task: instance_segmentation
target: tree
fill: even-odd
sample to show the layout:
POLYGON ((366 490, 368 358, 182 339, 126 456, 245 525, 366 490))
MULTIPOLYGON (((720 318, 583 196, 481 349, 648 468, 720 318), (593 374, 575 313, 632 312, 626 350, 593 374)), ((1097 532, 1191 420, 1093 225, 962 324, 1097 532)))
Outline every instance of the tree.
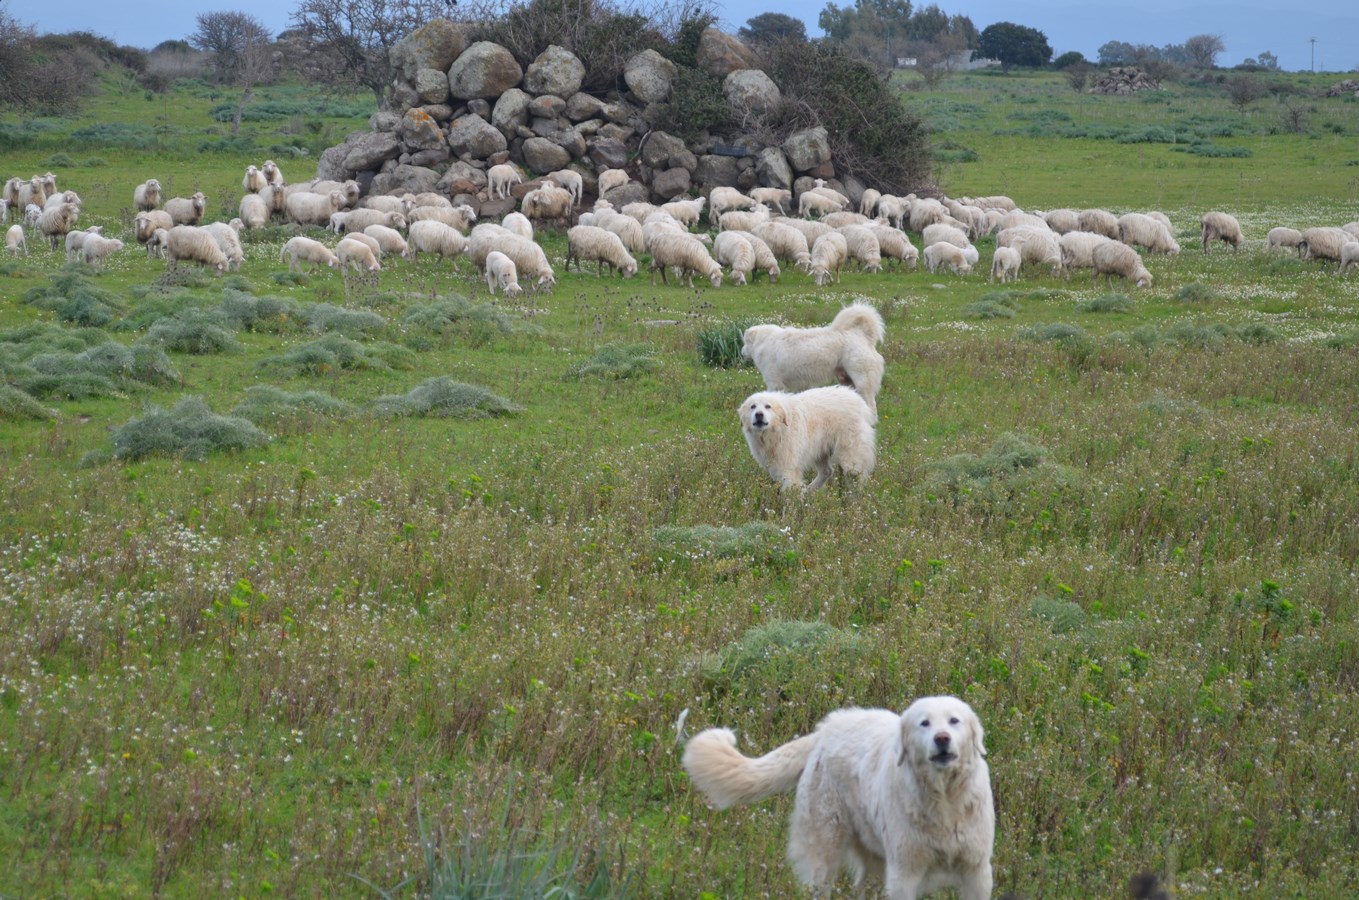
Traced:
POLYGON ((191 44, 210 55, 211 64, 219 82, 238 85, 242 88, 242 94, 233 118, 232 135, 237 136, 244 109, 252 97, 255 85, 273 79, 276 68, 271 36, 266 27, 257 18, 242 12, 209 12, 196 15, 197 30, 188 37, 191 44))
POLYGON ((1232 103, 1239 111, 1244 112, 1246 106, 1265 95, 1267 87, 1259 79, 1245 74, 1238 74, 1227 81, 1225 86, 1229 98, 1232 103))
POLYGON ((1053 52, 1044 34, 1036 29, 1007 22, 991 24, 981 32, 978 43, 977 52, 980 56, 999 60, 1005 72, 1013 66, 1041 67, 1048 64, 1053 52))
POLYGON ((785 40, 791 40, 805 42, 807 38, 804 21, 782 13, 766 12, 748 19, 747 24, 738 31, 737 36, 748 44, 770 44, 785 40))
POLYGON ((388 56, 390 48, 416 28, 443 14, 446 8, 444 0, 302 0, 290 18, 309 52, 327 57, 334 65, 333 72, 357 85, 371 89, 381 106, 394 76, 388 56))
POLYGON ((1197 69, 1206 70, 1214 68, 1216 56, 1225 50, 1225 45, 1221 36, 1217 35, 1201 34, 1190 37, 1186 40, 1183 46, 1187 64, 1197 69))
MULTIPOLYGON (((79 41, 76 46, 61 48, 55 46, 59 42, 50 36, 38 39, 33 28, 17 21, 9 13, 4 3, 0 1, 0 108, 65 112, 77 107, 81 97, 88 91, 90 78, 104 66, 102 60, 79 41)), ((67 37, 82 37, 78 34, 67 37)))

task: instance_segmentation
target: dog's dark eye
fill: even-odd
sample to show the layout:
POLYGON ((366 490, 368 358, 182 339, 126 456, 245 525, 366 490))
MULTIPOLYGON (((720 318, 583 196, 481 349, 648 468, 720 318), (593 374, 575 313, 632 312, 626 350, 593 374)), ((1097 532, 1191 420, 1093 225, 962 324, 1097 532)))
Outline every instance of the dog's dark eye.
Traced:
POLYGON ((931 725, 930 724, 929 720, 925 720, 921 722, 921 727, 927 728, 931 725))
POLYGON ((960 719, 956 717, 952 717, 950 720, 950 725, 956 725, 960 724, 960 719))

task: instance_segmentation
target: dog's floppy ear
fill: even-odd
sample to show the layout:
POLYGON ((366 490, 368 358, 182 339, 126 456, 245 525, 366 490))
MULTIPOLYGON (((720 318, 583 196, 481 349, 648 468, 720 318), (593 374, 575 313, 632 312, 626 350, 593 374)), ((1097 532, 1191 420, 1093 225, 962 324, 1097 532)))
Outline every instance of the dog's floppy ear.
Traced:
POLYGON ((900 749, 897 764, 900 767, 906 765, 908 752, 908 733, 910 721, 908 717, 909 709, 901 714, 899 722, 899 737, 900 749))
POLYGON ((977 752, 978 755, 984 757, 987 753, 984 743, 984 730, 979 718, 975 713, 969 709, 969 722, 971 733, 973 749, 977 752))

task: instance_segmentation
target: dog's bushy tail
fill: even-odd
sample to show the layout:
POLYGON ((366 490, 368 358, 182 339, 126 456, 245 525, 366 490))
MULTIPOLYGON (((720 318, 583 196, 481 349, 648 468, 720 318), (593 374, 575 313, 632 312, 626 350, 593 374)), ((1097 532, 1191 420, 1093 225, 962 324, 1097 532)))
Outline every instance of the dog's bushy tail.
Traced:
POLYGON ((731 729, 717 728, 706 730, 694 736, 686 746, 682 762, 691 780, 716 809, 725 809, 734 805, 747 804, 794 788, 817 739, 815 732, 781 746, 759 758, 746 757, 735 749, 736 739, 731 729))
POLYGON ((885 335, 885 326, 881 316, 873 305, 862 302, 856 302, 838 312, 829 327, 839 331, 858 331, 874 345, 881 343, 885 335))

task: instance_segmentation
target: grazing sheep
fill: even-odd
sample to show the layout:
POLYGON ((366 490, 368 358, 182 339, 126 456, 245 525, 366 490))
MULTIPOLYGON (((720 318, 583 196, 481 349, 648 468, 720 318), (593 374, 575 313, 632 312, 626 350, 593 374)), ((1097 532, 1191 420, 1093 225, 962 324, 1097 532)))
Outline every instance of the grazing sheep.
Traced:
POLYGON ((262 228, 268 223, 270 212, 265 200, 258 193, 248 193, 242 197, 238 208, 239 216, 245 227, 252 230, 262 228))
POLYGON ((867 217, 874 217, 877 213, 877 208, 879 200, 883 195, 877 190, 872 188, 868 188, 861 194, 859 213, 867 217))
POLYGON ((533 241, 521 237, 497 226, 483 224, 474 229, 468 244, 468 253, 477 267, 484 272, 487 257, 491 251, 499 251, 514 261, 518 272, 536 280, 536 286, 541 289, 548 290, 555 286, 555 276, 541 247, 533 241))
POLYGON ((454 205, 451 200, 444 196, 435 192, 420 192, 412 196, 411 199, 415 207, 435 207, 447 209, 453 209, 454 205))
POLYGON ((595 219, 594 224, 619 236, 623 243, 630 253, 636 254, 645 251, 645 238, 641 224, 635 219, 610 209, 594 212, 595 219))
POLYGON ((1060 275, 1062 268, 1062 255, 1059 236, 1050 230, 1020 227, 1005 230, 1001 232, 1005 239, 997 238, 997 247, 1012 247, 1019 252, 1022 264, 1031 264, 1050 265, 1053 277, 1060 275))
POLYGON ((868 217, 856 212, 845 210, 829 213, 821 218, 821 222, 832 228, 838 229, 846 225, 866 225, 871 221, 868 217))
POLYGON ((649 216, 656 212, 661 211, 659 207, 653 204, 642 201, 627 203, 619 211, 619 212, 636 220, 640 224, 644 224, 649 216))
POLYGON ((340 264, 338 259, 330 249, 318 241, 308 238, 299 236, 289 239, 280 251, 280 262, 287 260, 289 271, 300 271, 302 262, 306 261, 308 273, 312 272, 317 265, 324 265, 332 269, 337 268, 340 264))
POLYGON ((367 197, 360 201, 359 208, 376 210, 400 215, 404 218, 408 217, 415 207, 412 195, 408 194, 402 196, 386 195, 375 195, 367 197))
POLYGON ((999 280, 1002 284, 1017 280, 1022 260, 1019 251, 1012 247, 997 247, 994 253, 991 268, 991 283, 999 280))
POLYGON ((121 240, 105 238, 98 233, 87 233, 82 245, 81 253, 85 263, 101 270, 108 256, 123 249, 125 244, 121 240))
POLYGON ((838 201, 809 189, 798 196, 798 214, 802 217, 808 217, 814 213, 819 218, 829 213, 841 210, 842 206, 838 201))
POLYGON ((1174 256, 1181 250, 1170 230, 1165 224, 1150 216, 1139 213, 1128 213, 1118 218, 1119 232, 1119 240, 1130 246, 1140 247, 1150 253, 1163 253, 1174 256))
POLYGON ((814 245, 815 241, 824 234, 833 232, 835 230, 821 222, 796 218, 780 218, 778 222, 801 232, 807 241, 809 248, 814 245))
POLYGON ((187 225, 176 225, 169 230, 166 242, 166 250, 169 271, 176 271, 180 260, 195 261, 204 267, 212 267, 217 277, 224 273, 228 265, 228 260, 211 233, 198 227, 187 225))
POLYGON ((1341 228, 1331 227, 1314 227, 1303 231, 1299 251, 1302 259, 1326 259, 1338 261, 1341 259, 1341 249, 1348 242, 1355 238, 1341 228))
POLYGON ((1267 250, 1284 249, 1291 249, 1298 253, 1302 238, 1302 233, 1296 229, 1285 227, 1277 227, 1270 230, 1267 235, 1267 250))
POLYGON ((838 284, 840 271, 848 257, 848 246, 844 235, 834 231, 830 231, 817 238, 811 249, 811 267, 810 274, 818 287, 824 287, 833 277, 838 284))
POLYGON ((517 269, 512 259, 500 251, 490 251, 487 256, 485 263, 485 273, 488 289, 492 295, 496 294, 497 286, 508 297, 516 297, 523 291, 517 280, 517 269))
POLYGON ((59 242, 64 239, 65 235, 72 230, 81 210, 77 205, 69 203, 62 203, 54 207, 44 209, 39 214, 37 220, 37 229, 50 240, 51 249, 56 250, 59 242))
POLYGON ((547 178, 572 194, 572 207, 581 205, 583 194, 583 176, 578 172, 571 169, 563 169, 548 173, 547 178))
POLYGON ((1069 279, 1071 269, 1093 268, 1093 252, 1095 247, 1113 240, 1103 235, 1081 231, 1072 231, 1058 237, 1062 267, 1069 279))
POLYGON ((380 261, 383 253, 381 245, 377 239, 363 232, 356 232, 345 236, 346 240, 355 240, 365 244, 371 249, 375 257, 380 261))
POLYGON ((1340 264, 1337 271, 1338 274, 1346 272, 1352 266, 1359 267, 1359 241, 1352 240, 1342 245, 1340 257, 1340 264))
POLYGON ((1157 211, 1149 211, 1143 214, 1161 223, 1169 232, 1173 234, 1174 230, 1173 226, 1168 216, 1161 212, 1157 211))
POLYGON ((751 199, 772 208, 777 208, 780 214, 787 215, 792 209, 792 191, 785 189, 770 187, 757 187, 751 189, 749 193, 751 199))
POLYGON ((169 230, 165 228, 156 228, 146 242, 147 258, 165 258, 168 247, 169 234, 169 230))
POLYGON ((1354 221, 1341 226, 1342 230, 1351 235, 1356 239, 1359 239, 1359 221, 1354 221))
POLYGON ((928 246, 922 251, 927 271, 934 274, 942 267, 946 267, 957 275, 971 274, 972 266, 968 262, 963 249, 947 243, 941 243, 928 246))
POLYGON ((749 211, 737 210, 722 213, 718 219, 718 231, 734 230, 751 231, 771 218, 768 208, 758 203, 749 211))
POLYGON ((1060 235, 1080 230, 1080 215, 1076 210, 1062 208, 1050 211, 1045 214, 1043 218, 1047 226, 1060 235))
POLYGON ((1140 288, 1149 287, 1152 281, 1152 276, 1145 267, 1139 254, 1128 245, 1112 240, 1094 247, 1092 255, 1093 280, 1097 285, 1100 275, 1106 276, 1106 286, 1112 286, 1112 278, 1116 275, 1132 281, 1140 288))
POLYGON ((668 283, 667 269, 671 267, 677 268, 688 287, 693 288, 693 277, 695 273, 706 276, 714 288, 720 287, 723 275, 722 266, 710 256, 704 244, 689 234, 659 234, 649 243, 647 248, 651 255, 650 270, 654 286, 656 271, 660 270, 663 283, 668 283))
POLYGON ((346 237, 339 242, 335 249, 335 255, 341 267, 350 268, 360 272, 376 273, 380 271, 381 267, 371 246, 366 242, 350 237, 346 237))
POLYGON ((1201 220, 1202 246, 1204 254, 1208 253, 1211 242, 1219 240, 1231 245, 1234 251, 1238 251, 1244 242, 1240 224, 1236 218, 1226 213, 1214 211, 1205 213, 1201 220))
POLYGON ((955 226, 941 223, 934 223, 925 227, 922 232, 922 246, 927 247, 936 243, 949 243, 962 248, 966 248, 972 246, 971 242, 965 232, 955 226))
POLYGON ((869 225, 879 242, 880 253, 884 258, 897 260, 906 263, 908 267, 913 270, 918 266, 919 252, 910 241, 906 234, 902 231, 889 225, 878 223, 874 223, 869 225))
POLYGON ((64 203, 68 203, 79 208, 83 208, 82 200, 75 191, 68 190, 60 193, 54 194, 46 199, 43 203, 43 210, 54 208, 64 203))
POLYGON ((747 239, 734 231, 724 231, 716 236, 713 247, 713 256, 717 262, 729 268, 732 282, 737 285, 745 285, 754 266, 754 249, 747 239))
POLYGON ((503 163, 492 166, 487 170, 488 194, 493 199, 503 199, 510 196, 512 185, 522 183, 523 177, 519 170, 513 164, 503 163))
POLYGON ((511 212, 504 216, 500 224, 504 228, 509 231, 531 240, 535 237, 532 223, 524 214, 516 212, 511 212))
POLYGON ((188 198, 176 197, 165 201, 164 210, 171 218, 172 222, 176 225, 196 225, 203 217, 206 205, 206 199, 201 190, 188 198))
POLYGON ((909 223, 911 205, 907 198, 884 194, 879 197, 877 204, 877 213, 880 218, 886 218, 895 228, 902 229, 909 223))
POLYGON ((706 198, 700 197, 691 199, 673 200, 660 206, 661 211, 666 213, 687 228, 696 226, 706 204, 706 198))
POLYGON ((314 182, 304 192, 316 193, 325 195, 337 191, 341 194, 343 200, 339 208, 346 208, 353 207, 359 200, 363 190, 356 180, 351 179, 343 182, 332 180, 319 180, 314 182))
POLYGON ((156 179, 151 178, 134 188, 134 208, 140 211, 155 210, 160 204, 162 199, 162 190, 160 182, 156 179))
POLYGON ((806 236, 800 231, 780 221, 776 222, 771 221, 760 225, 751 232, 767 244, 777 259, 785 261, 804 271, 810 271, 811 259, 809 246, 806 236))
POLYGON ((12 255, 19 255, 20 251, 26 256, 28 255, 28 248, 24 230, 22 225, 18 224, 14 224, 7 230, 6 237, 6 249, 12 255))
POLYGON ((307 192, 298 192, 285 196, 285 210, 288 220, 297 224, 327 226, 332 215, 346 206, 344 194, 337 190, 322 194, 307 192))
POLYGON ((597 176, 597 196, 602 197, 611 190, 624 185, 630 181, 630 177, 627 172, 622 169, 606 169, 597 176))
POLYGON ((263 165, 262 169, 267 185, 282 187, 285 183, 283 174, 277 165, 274 160, 266 160, 263 165))
POLYGON ((994 209, 1008 212, 1016 209, 1016 205, 1014 201, 1007 196, 1001 195, 994 195, 992 196, 973 198, 972 205, 985 209, 994 209))
POLYGON ((1025 212, 1021 210, 1013 210, 1003 215, 998 225, 999 231, 1011 228, 1030 228, 1045 231, 1052 230, 1043 217, 1025 212))
POLYGON ((239 271, 244 257, 243 250, 237 230, 228 223, 215 222, 201 227, 205 231, 211 235, 227 259, 229 271, 239 271))
POLYGON ((374 209, 356 209, 331 215, 332 220, 340 215, 344 233, 348 234, 365 231, 370 225, 380 225, 398 230, 406 229, 407 225, 406 219, 398 213, 390 212, 374 209))
POLYGON ((465 235, 469 232, 472 225, 476 220, 476 214, 471 207, 461 204, 454 208, 448 208, 433 206, 416 206, 412 208, 407 218, 408 222, 412 224, 418 221, 437 221, 454 228, 465 235))
POLYGON ((723 232, 741 236, 749 242, 754 252, 754 265, 750 276, 752 282, 757 273, 761 270, 767 271, 771 283, 776 283, 781 273, 777 258, 769 244, 752 232, 737 231, 723 232))
MULTIPOLYGON (((375 239, 383 254, 400 254, 403 258, 412 259, 413 255, 408 243, 397 230, 380 224, 374 224, 365 228, 362 234, 375 239)), ((349 237, 355 237, 352 233, 349 237)))
POLYGON ((856 260, 864 272, 880 272, 882 268, 880 244, 873 230, 862 224, 854 224, 840 227, 836 230, 846 239, 848 258, 856 260))
POLYGON ((1079 230, 1100 234, 1113 240, 1120 240, 1119 220, 1111 213, 1102 209, 1085 209, 1079 215, 1079 230))
POLYGON ((948 210, 940 201, 930 198, 919 198, 908 204, 909 214, 909 230, 921 234, 928 225, 943 222, 946 218, 950 218, 948 210))
POLYGON ((79 261, 82 257, 83 244, 87 236, 91 234, 97 235, 102 234, 102 226, 92 226, 86 230, 73 230, 67 233, 65 237, 66 261, 71 262, 79 261))
POLYGON ((556 221, 564 224, 571 216, 573 206, 571 193, 551 182, 544 182, 540 187, 530 191, 525 195, 521 203, 523 214, 532 220, 543 221, 556 221))
POLYGON ((814 180, 814 188, 808 189, 838 202, 843 210, 851 207, 850 198, 841 192, 829 187, 824 179, 818 178, 814 180))
POLYGON ((453 258, 466 251, 467 241, 463 234, 455 228, 442 222, 431 220, 418 220, 411 223, 408 235, 408 243, 412 260, 416 261, 420 252, 437 254, 443 258, 453 258))
POLYGON ((269 184, 269 182, 263 172, 253 165, 248 165, 242 182, 243 188, 247 193, 257 193, 269 184))
POLYGON ((719 186, 713 188, 708 197, 708 218, 710 223, 716 222, 724 212, 731 210, 748 210, 753 208, 758 201, 733 187, 719 186))
POLYGON ((570 272, 571 262, 575 261, 577 269, 581 270, 582 261, 597 260, 597 277, 601 275, 603 266, 608 264, 612 272, 619 272, 626 278, 631 278, 637 273, 638 267, 636 260, 631 256, 618 235, 601 227, 588 225, 577 225, 568 230, 568 251, 566 259, 566 270, 570 272))

